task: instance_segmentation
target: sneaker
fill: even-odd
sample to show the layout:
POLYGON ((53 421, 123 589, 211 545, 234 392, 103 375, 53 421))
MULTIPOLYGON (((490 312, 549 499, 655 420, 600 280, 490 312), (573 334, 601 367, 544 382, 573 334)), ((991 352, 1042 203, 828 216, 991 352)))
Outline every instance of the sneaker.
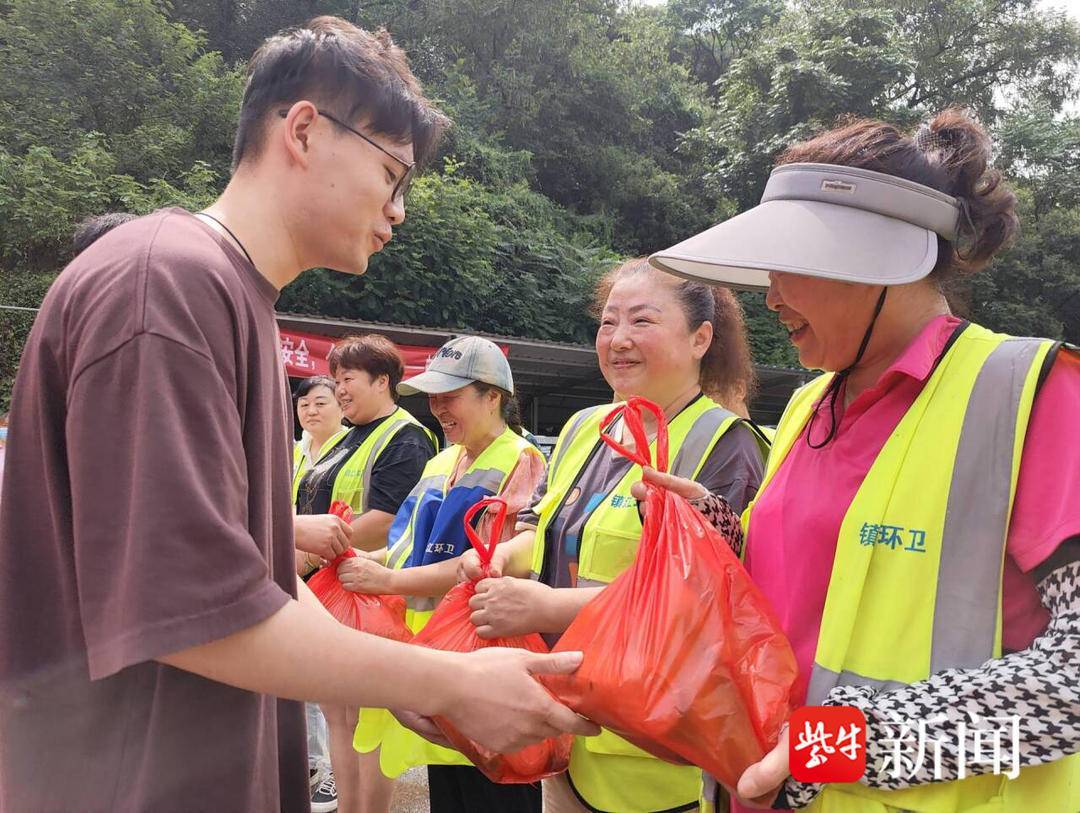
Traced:
POLYGON ((311 813, 331 813, 337 810, 338 804, 335 780, 332 771, 327 770, 323 777, 322 781, 315 789, 311 796, 311 813))

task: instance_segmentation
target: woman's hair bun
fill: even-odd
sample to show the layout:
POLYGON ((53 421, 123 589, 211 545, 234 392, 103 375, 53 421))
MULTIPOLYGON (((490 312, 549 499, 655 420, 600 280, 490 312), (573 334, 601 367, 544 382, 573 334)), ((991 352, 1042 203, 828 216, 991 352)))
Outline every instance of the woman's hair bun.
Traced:
POLYGON ((947 177, 945 191, 959 200, 962 208, 954 267, 963 274, 973 273, 986 265, 993 256, 1011 242, 1020 228, 1016 212, 1017 199, 998 170, 991 168, 991 139, 971 113, 961 108, 949 108, 939 113, 918 128, 913 137, 914 144, 926 157, 929 164, 947 177))

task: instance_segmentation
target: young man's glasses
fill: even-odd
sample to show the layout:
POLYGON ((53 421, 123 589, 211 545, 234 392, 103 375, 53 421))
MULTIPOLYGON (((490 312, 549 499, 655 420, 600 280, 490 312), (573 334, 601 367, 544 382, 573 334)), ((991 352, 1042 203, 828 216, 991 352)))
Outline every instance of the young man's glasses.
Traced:
MULTIPOLYGON (((363 133, 355 129, 334 116, 322 110, 316 110, 320 115, 362 139, 404 167, 404 171, 395 184, 391 200, 403 200, 407 195, 415 173, 416 162, 406 162, 381 146, 363 133)), ((278 115, 283 118, 287 117, 288 111, 279 109, 278 115)))

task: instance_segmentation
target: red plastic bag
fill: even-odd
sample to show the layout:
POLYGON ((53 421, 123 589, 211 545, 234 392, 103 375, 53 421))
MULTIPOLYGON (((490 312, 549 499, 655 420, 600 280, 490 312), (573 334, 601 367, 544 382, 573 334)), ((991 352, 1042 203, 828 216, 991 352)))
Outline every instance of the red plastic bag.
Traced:
MULTIPOLYGON (((770 608, 722 536, 686 500, 666 490, 648 484, 642 536, 635 562, 580 612, 553 650, 584 652, 584 662, 573 675, 543 675, 542 682, 567 706, 663 760, 701 767, 732 788, 743 772, 775 745, 790 710, 790 690, 798 672, 794 655, 770 608)), ((666 421, 660 408, 643 398, 631 398, 624 407, 618 407, 600 424, 603 441, 640 465, 650 465, 649 446, 641 415, 642 408, 657 416, 656 469, 667 471, 668 445, 666 421), (637 448, 632 452, 603 432, 621 414, 637 448)))
MULTIPOLYGON (((307 585, 335 619, 344 624, 358 630, 382 637, 404 642, 412 639, 412 633, 405 622, 406 603, 404 597, 396 595, 370 595, 352 592, 343 587, 337 575, 337 566, 356 555, 352 548, 348 548, 308 580, 307 585)), ((331 505, 330 512, 349 522, 352 518, 352 510, 345 502, 337 501, 331 505)))
MULTIPOLYGON (((434 721, 449 741, 492 781, 501 784, 535 782, 563 771, 568 765, 573 736, 568 734, 546 740, 510 754, 500 754, 484 748, 463 735, 445 718, 435 717, 434 721)), ((465 582, 455 586, 442 599, 428 623, 413 639, 414 643, 446 651, 469 652, 488 647, 521 648, 540 653, 548 653, 548 647, 538 634, 486 640, 479 637, 470 619, 469 601, 475 593, 476 582, 465 582)), ((465 532, 478 553, 485 575, 496 545, 500 539, 507 512, 507 502, 497 498, 487 498, 473 506, 464 514, 465 532), (488 545, 481 542, 470 522, 476 514, 490 506, 497 506, 488 545)))

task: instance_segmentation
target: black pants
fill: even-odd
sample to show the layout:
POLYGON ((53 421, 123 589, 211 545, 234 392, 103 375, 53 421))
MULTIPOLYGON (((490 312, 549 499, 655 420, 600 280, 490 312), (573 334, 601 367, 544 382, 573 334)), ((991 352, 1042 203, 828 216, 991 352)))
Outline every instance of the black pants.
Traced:
POLYGON ((461 765, 428 765, 428 775, 430 806, 431 813, 541 813, 542 799, 540 784, 497 784, 492 782, 473 766, 461 765))

